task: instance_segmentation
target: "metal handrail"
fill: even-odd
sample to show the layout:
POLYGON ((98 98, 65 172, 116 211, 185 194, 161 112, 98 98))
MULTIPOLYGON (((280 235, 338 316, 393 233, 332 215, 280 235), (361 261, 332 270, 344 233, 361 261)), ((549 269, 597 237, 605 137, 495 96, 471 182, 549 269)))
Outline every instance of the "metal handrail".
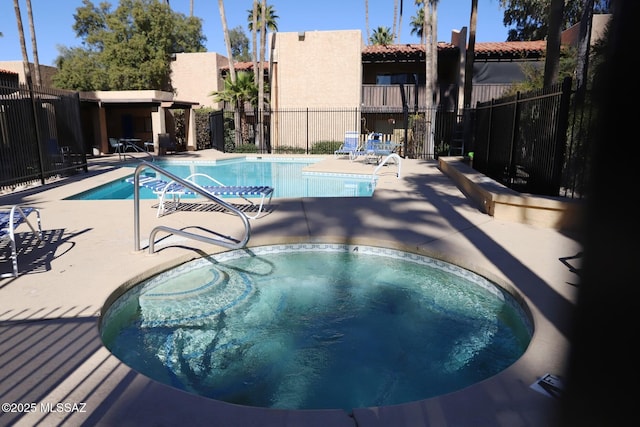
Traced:
POLYGON ((396 153, 391 153, 382 160, 374 170, 373 172, 373 176, 376 176, 377 173, 381 168, 383 166, 392 158, 394 158, 395 159, 398 166, 397 177, 400 178, 401 176, 401 157, 396 153))
POLYGON ((233 242, 212 238, 178 229, 165 226, 158 226, 154 227, 150 234, 149 243, 149 253, 153 254, 155 250, 155 237, 158 232, 162 231, 172 234, 178 235, 207 243, 216 244, 231 249, 237 249, 245 247, 249 240, 251 233, 251 229, 248 217, 239 209, 215 196, 196 184, 181 178, 173 174, 154 164, 142 160, 141 163, 136 167, 134 177, 134 251, 141 251, 140 236, 140 174, 144 168, 149 168, 188 188, 198 194, 222 206, 240 217, 244 224, 244 235, 242 239, 233 242))
MULTIPOLYGON (((152 162, 154 161, 154 157, 152 153, 132 143, 124 142, 122 147, 129 147, 133 148, 135 152, 139 152, 144 153, 148 156, 149 156, 152 162)), ((126 159, 127 155, 132 159, 139 160, 139 159, 131 155, 128 155, 125 148, 123 148, 125 151, 119 152, 119 159, 122 160, 123 158, 126 159)))

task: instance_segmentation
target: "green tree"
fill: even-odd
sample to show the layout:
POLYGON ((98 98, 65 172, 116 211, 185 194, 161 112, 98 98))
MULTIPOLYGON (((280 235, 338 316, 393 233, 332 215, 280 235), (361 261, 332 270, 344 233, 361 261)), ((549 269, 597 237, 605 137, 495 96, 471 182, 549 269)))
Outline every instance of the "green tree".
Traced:
POLYGON ((370 38, 369 42, 374 45, 382 45, 387 46, 385 45, 393 44, 394 37, 389 27, 383 27, 379 26, 378 28, 374 29, 370 38))
POLYGON ((238 61, 243 62, 251 62, 251 54, 249 44, 249 40, 243 30, 241 26, 237 26, 229 31, 229 35, 232 53, 233 57, 238 61))
POLYGON ((56 63, 59 71, 54 77, 54 83, 57 87, 79 90, 172 90, 170 83, 171 57, 173 53, 205 51, 201 20, 172 11, 168 5, 154 0, 121 0, 117 8, 112 11, 109 3, 103 2, 96 6, 91 0, 83 0, 83 6, 76 9, 74 29, 78 38, 82 39, 82 47, 72 48, 61 47, 56 63))
MULTIPOLYGON (((508 96, 514 95, 518 92, 523 93, 543 88, 544 86, 544 68, 536 65, 535 63, 524 63, 521 68, 525 77, 522 81, 514 83, 511 86, 503 95, 508 96)), ((562 81, 566 77, 573 77, 576 65, 576 50, 572 48, 566 48, 561 51, 558 66, 558 81, 562 81)))
MULTIPOLYGON (((549 19, 552 0, 500 0, 500 6, 504 9, 503 24, 507 27, 514 27, 509 30, 507 41, 518 41, 541 40, 546 39, 549 34, 549 19)), ((580 21, 584 6, 584 0, 565 0, 563 15, 561 22, 561 30, 566 29, 580 21)), ((610 13, 611 7, 611 0, 595 0, 593 4, 593 9, 594 13, 610 13)))

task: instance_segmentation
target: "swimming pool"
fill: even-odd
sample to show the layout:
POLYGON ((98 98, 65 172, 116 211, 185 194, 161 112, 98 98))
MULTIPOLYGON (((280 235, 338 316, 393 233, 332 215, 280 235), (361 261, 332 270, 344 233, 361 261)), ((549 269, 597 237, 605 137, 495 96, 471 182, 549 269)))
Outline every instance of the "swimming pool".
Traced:
MULTIPOLYGON (((376 182, 372 175, 342 174, 307 172, 304 168, 321 160, 314 158, 273 158, 248 157, 234 159, 211 161, 178 161, 162 160, 154 163, 181 178, 197 173, 206 174, 229 186, 270 186, 274 188, 273 198, 328 197, 372 197, 376 182)), ((69 200, 90 200, 133 199, 133 186, 125 181, 127 177, 120 179, 70 197, 69 200)), ((140 197, 146 199, 153 199, 157 197, 152 191, 146 188, 141 188, 140 197)), ((148 174, 156 174, 153 170, 148 174)), ((133 172, 134 165, 130 166, 133 172)))
POLYGON ((344 409, 401 404, 456 391, 495 375, 514 363, 526 351, 532 336, 532 324, 523 307, 507 291, 475 273, 437 259, 392 249, 358 245, 308 243, 264 246, 222 253, 186 263, 117 293, 105 305, 100 324, 102 340, 107 348, 127 365, 152 379, 195 394, 240 405, 286 409, 344 409))

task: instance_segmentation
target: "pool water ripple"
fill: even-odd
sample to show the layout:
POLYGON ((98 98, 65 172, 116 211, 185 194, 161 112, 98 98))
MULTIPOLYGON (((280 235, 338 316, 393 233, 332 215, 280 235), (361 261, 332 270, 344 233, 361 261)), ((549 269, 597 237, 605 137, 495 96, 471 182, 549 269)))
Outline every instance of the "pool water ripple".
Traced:
POLYGON ((446 262, 407 252, 367 246, 312 243, 268 246, 226 252, 190 262, 138 284, 118 298, 107 310, 100 323, 104 344, 127 365, 154 379, 196 394, 241 405, 288 409, 351 408, 399 404, 455 391, 497 374, 515 362, 527 348, 533 331, 530 319, 511 295, 483 277, 446 262))

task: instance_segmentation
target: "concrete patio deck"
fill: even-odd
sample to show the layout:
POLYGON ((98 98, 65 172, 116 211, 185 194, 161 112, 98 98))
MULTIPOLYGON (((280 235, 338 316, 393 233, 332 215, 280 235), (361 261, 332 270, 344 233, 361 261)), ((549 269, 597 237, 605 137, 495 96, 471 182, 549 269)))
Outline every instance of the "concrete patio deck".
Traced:
MULTIPOLYGON (((274 199, 269 214, 252 222, 252 237, 248 246, 297 241, 347 242, 404 249, 444 259, 480 273, 515 292, 530 309, 536 331, 524 356, 502 373, 460 391, 426 400, 388 407, 355 409, 351 415, 339 410, 292 411, 244 407, 194 396, 148 379, 124 365, 102 346, 97 325, 103 304, 117 288, 183 261, 225 249, 173 237, 158 245, 156 254, 134 251, 132 200, 91 201, 63 200, 72 195, 129 174, 131 169, 121 169, 116 157, 91 160, 90 174, 83 174, 43 186, 0 196, 0 207, 21 204, 40 208, 46 244, 26 254, 27 244, 21 245, 19 278, 0 279, 0 400, 4 405, 0 417, 0 425, 176 426, 486 426, 549 426, 559 408, 558 401, 529 387, 546 373, 563 376, 568 347, 568 329, 577 294, 579 259, 572 258, 583 249, 574 237, 549 228, 498 220, 481 212, 432 161, 403 160, 400 180, 395 176, 396 166, 383 167, 373 198, 336 198, 274 199)), ((200 225, 234 236, 241 234, 241 221, 226 213, 178 212, 156 219, 155 200, 141 201, 141 235, 144 240, 158 223, 178 228, 200 225)), ((313 166, 314 170, 370 173, 375 166, 329 157, 313 166)), ((167 157, 186 159, 218 158, 225 155, 208 150, 167 157)), ((11 270, 9 260, 0 264, 3 272, 11 270)))

